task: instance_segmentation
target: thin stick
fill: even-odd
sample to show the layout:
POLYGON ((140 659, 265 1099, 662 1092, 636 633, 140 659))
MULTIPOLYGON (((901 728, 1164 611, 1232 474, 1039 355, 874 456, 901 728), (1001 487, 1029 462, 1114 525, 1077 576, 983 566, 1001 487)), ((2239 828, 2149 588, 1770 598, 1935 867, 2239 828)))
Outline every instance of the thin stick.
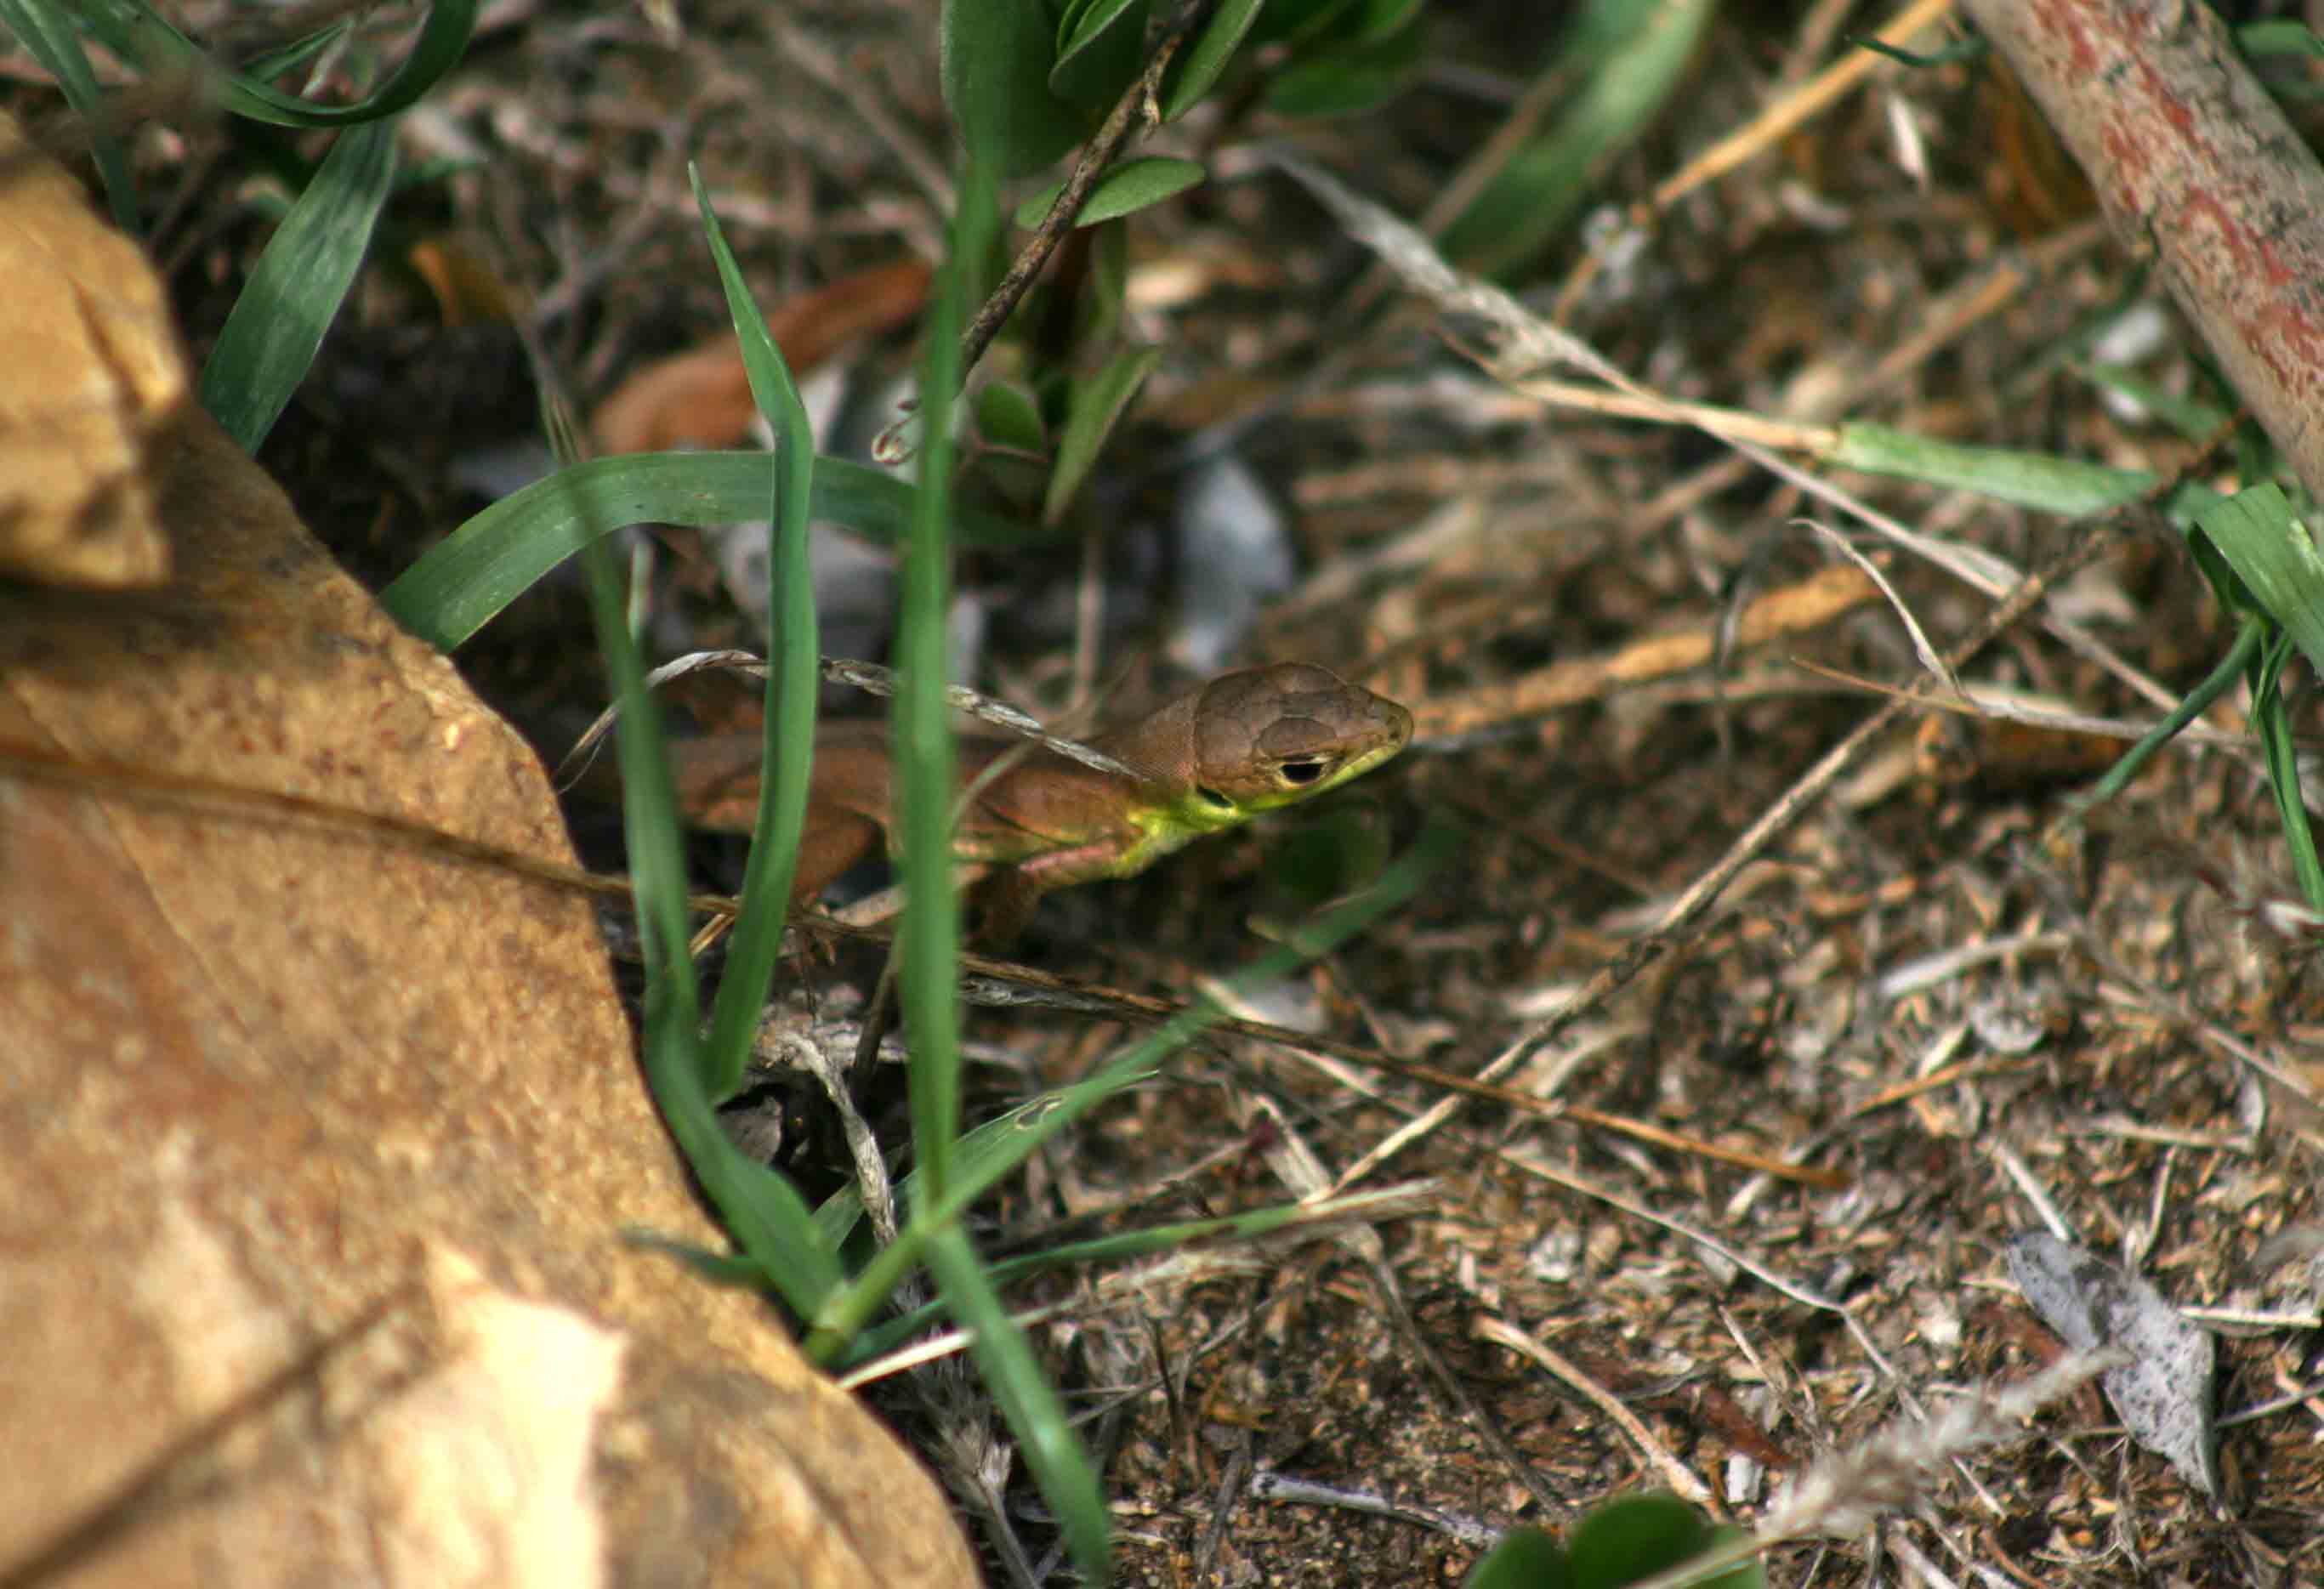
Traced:
POLYGON ((1631 1439, 1649 1465, 1658 1469, 1675 1493, 1725 1517, 1716 1496, 1693 1472, 1678 1460, 1622 1401, 1563 1356, 1533 1336, 1495 1316, 1478 1320, 1477 1334, 1536 1363, 1582 1395, 1631 1439))
POLYGON ((1165 28, 1140 78, 1124 94, 1097 133, 1084 147, 1069 178, 1033 237, 971 323, 963 337, 962 371, 965 381, 1068 231, 1091 191, 1130 139, 1140 111, 1152 105, 1171 59, 1207 16, 1212 0, 1185 0, 1165 28))

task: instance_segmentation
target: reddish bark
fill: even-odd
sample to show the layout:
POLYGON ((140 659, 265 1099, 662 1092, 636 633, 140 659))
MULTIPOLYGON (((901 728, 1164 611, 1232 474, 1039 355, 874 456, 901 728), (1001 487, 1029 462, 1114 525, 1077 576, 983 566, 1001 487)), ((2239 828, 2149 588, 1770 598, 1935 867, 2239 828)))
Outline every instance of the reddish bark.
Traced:
POLYGON ((2116 231, 2129 245, 2152 245, 2161 276, 2244 399, 2311 491, 2324 498, 2324 170, 2243 62, 2219 18, 2202 5, 2172 0, 1964 0, 1964 8, 2005 56, 2088 174, 2116 231))

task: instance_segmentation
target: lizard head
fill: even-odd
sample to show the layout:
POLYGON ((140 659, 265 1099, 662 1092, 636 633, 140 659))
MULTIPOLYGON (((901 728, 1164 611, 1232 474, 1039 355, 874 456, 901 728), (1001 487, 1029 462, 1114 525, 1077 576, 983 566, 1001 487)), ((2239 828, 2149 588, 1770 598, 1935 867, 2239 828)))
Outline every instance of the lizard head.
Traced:
POLYGON ((1281 664, 1222 675, 1200 691, 1193 715, 1194 807, 1226 825, 1259 812, 1302 801, 1355 777, 1398 753, 1410 740, 1414 722, 1408 710, 1314 665, 1281 664))

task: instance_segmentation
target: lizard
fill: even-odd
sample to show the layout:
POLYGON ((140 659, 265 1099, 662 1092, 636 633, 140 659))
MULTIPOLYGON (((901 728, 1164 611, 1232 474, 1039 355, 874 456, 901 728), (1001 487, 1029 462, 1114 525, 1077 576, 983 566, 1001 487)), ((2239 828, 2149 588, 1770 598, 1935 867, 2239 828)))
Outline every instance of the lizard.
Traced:
MULTIPOLYGON (((1134 876, 1194 840, 1333 789, 1393 758, 1410 741, 1414 720, 1406 708, 1309 664, 1281 664, 1226 674, 1088 744, 1139 774, 1134 779, 1099 770, 1028 741, 969 735, 960 739, 957 764, 963 787, 973 791, 954 831, 954 858, 997 868, 979 887, 980 937, 1004 941, 1022 930, 1040 896, 1056 887, 1134 876), (981 785, 978 777, 1006 755, 1016 758, 981 785)), ((817 730, 807 819, 793 888, 794 905, 811 900, 841 874, 893 842, 896 821, 886 729, 876 721, 827 723, 817 730)), ((757 734, 723 734, 677 741, 669 747, 681 804, 698 827, 748 833, 755 818, 761 747, 757 734)))

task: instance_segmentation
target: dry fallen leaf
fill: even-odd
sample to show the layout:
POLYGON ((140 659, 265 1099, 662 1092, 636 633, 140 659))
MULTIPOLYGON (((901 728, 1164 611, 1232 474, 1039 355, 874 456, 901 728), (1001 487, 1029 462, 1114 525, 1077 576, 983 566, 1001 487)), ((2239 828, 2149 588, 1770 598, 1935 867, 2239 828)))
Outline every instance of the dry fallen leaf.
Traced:
MULTIPOLYGON (((736 338, 730 329, 636 372, 600 405, 592 420, 593 431, 605 454, 619 455, 689 446, 708 449, 732 447, 742 442, 756 412, 736 338)), ((817 291, 779 306, 767 316, 768 328, 796 379, 803 376, 855 336, 880 333, 907 323, 920 311, 931 278, 929 268, 915 260, 861 271, 817 291)))
POLYGON ((2120 1267, 2046 1233, 2032 1232, 2015 1237, 2006 1252, 2013 1280, 2044 1321, 2079 1353, 2116 1347, 2130 1355, 2131 1362, 2103 1373, 2100 1382, 2137 1443, 2165 1456, 2182 1477, 2216 1501, 2220 1492, 2212 1413, 2214 1344, 2209 1333, 2186 1322, 2150 1283, 2120 1267))

